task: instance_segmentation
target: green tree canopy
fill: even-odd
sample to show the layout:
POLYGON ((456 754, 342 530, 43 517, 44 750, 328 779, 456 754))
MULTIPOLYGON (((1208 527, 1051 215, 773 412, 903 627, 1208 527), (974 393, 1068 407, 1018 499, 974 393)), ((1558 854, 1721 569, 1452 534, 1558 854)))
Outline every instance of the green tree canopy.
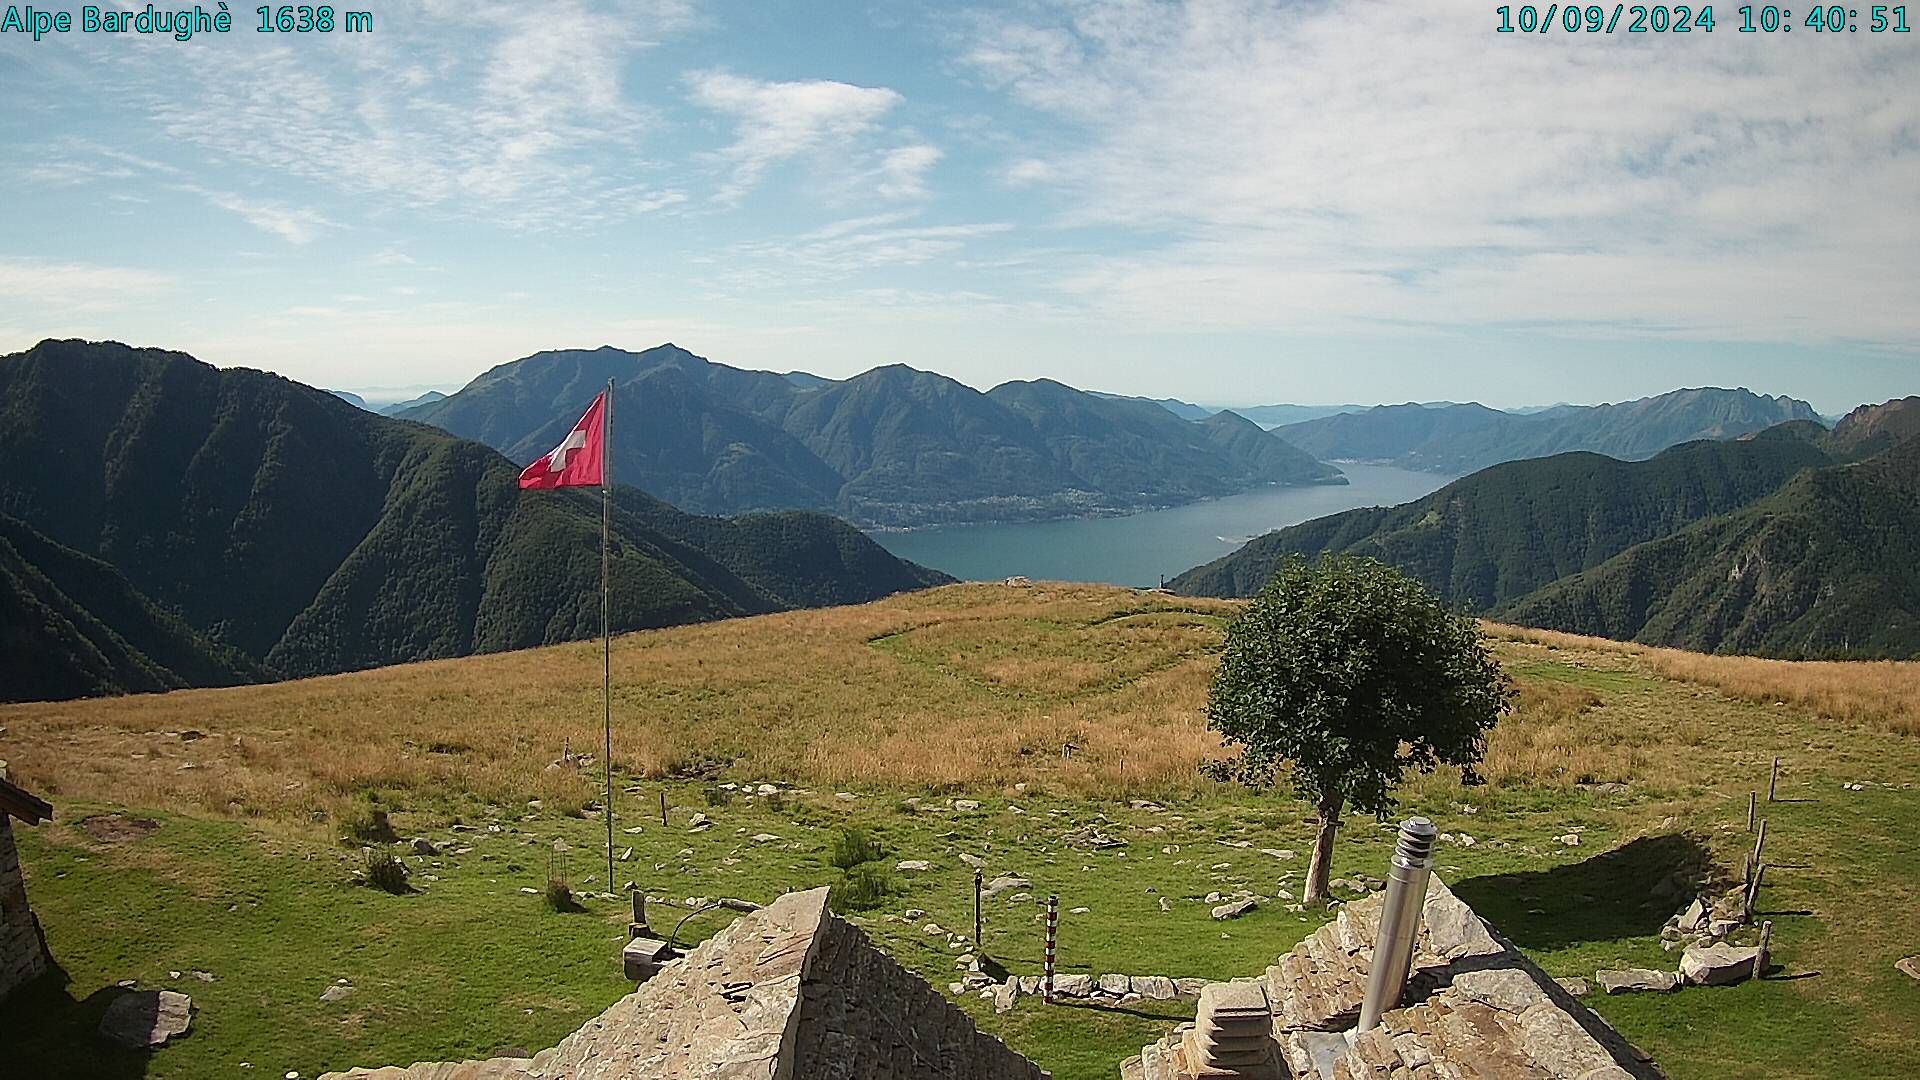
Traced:
POLYGON ((1445 763, 1471 773, 1484 751, 1486 733, 1509 706, 1511 685, 1488 651, 1474 619, 1454 614, 1418 582, 1372 559, 1333 555, 1311 564, 1295 556, 1283 562, 1261 594, 1228 627, 1225 651, 1211 686, 1208 723, 1240 752, 1207 768, 1212 776, 1264 787, 1284 768, 1299 795, 1317 806, 1321 823, 1306 887, 1309 902, 1325 899, 1332 841, 1344 806, 1382 817, 1395 806, 1393 791, 1411 768, 1425 773, 1445 763))

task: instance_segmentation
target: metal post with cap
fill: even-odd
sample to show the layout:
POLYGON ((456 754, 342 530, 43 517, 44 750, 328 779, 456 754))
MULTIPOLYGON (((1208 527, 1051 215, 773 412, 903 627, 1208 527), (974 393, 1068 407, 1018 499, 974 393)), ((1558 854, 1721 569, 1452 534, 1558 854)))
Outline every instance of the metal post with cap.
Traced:
POLYGON ((1438 832, 1433 823, 1424 817, 1414 817, 1401 824, 1385 891, 1368 980, 1356 1031, 1367 1031, 1377 1026, 1384 1014, 1398 1006, 1410 973, 1415 938, 1418 931, 1434 857, 1433 851, 1438 832))

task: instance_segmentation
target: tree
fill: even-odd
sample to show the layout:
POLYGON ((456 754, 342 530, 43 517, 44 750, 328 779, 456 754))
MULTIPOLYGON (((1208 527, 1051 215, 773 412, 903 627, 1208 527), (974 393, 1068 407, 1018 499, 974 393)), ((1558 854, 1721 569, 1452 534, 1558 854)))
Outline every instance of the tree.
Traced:
POLYGON ((1284 766, 1298 795, 1318 807, 1319 826, 1306 886, 1306 902, 1326 900, 1331 850, 1344 806, 1383 818, 1396 805, 1392 792, 1410 768, 1429 773, 1440 764, 1460 767, 1469 783, 1484 751, 1486 733, 1509 707, 1513 691, 1508 679, 1491 656, 1473 619, 1453 614, 1419 583, 1374 560, 1341 555, 1310 564, 1296 556, 1284 561, 1262 592, 1228 627, 1224 653, 1211 685, 1208 725, 1239 749, 1237 756, 1207 764, 1213 778, 1266 787, 1284 766))

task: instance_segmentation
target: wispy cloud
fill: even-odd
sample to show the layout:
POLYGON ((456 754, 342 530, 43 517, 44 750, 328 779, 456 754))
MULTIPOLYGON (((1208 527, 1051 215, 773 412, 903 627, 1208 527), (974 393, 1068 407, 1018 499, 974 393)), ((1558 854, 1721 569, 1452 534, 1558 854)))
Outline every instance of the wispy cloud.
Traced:
MULTIPOLYGON (((518 229, 583 227, 675 206, 685 196, 658 182, 656 165, 641 152, 641 139, 659 123, 657 113, 624 91, 632 58, 698 22, 685 0, 562 0, 541 4, 425 0, 385 13, 378 34, 336 35, 288 44, 222 41, 191 49, 141 49, 137 64, 121 60, 105 70, 114 100, 144 113, 166 137, 224 166, 246 165, 362 200, 455 216, 479 215, 518 229)), ((312 236, 316 223, 235 209, 259 225, 286 237, 312 236)), ((114 41, 78 45, 123 52, 144 44, 114 41)))
POLYGON ((844 172, 840 182, 857 175, 874 194, 887 199, 919 198, 926 193, 925 175, 942 157, 939 149, 921 142, 887 148, 874 147, 870 140, 883 132, 882 121, 904 99, 889 88, 860 86, 830 80, 762 81, 722 71, 701 71, 686 77, 691 98, 696 104, 732 119, 735 140, 715 155, 728 168, 728 179, 715 194, 716 201, 733 204, 758 185, 771 167, 800 158, 833 164, 844 172), (863 168, 857 162, 873 162, 863 168))
POLYGON ((1362 0, 1280 6, 1250 0, 1093 4, 1064 1, 974 17, 960 47, 966 63, 992 86, 1053 120, 1009 152, 1006 181, 1059 193, 1062 223, 1121 228, 1135 237, 1128 250, 1089 258, 1058 276, 1061 287, 1130 325, 1160 329, 1349 330, 1387 319, 1442 327, 1606 323, 1622 333, 1801 342, 1863 337, 1920 344, 1920 310, 1898 296, 1920 273, 1920 110, 1894 88, 1920 82, 1920 54, 1892 36, 1855 35, 1810 49, 1807 42, 1718 33, 1711 37, 1496 35, 1491 9, 1461 0, 1410 7, 1362 0), (1392 23, 1392 48, 1359 28, 1392 23))
POLYGON ((973 241, 1011 231, 1010 223, 909 224, 912 214, 885 214, 845 220, 787 238, 741 244, 730 250, 738 258, 763 259, 829 276, 839 276, 873 268, 921 265, 962 250, 973 241))
POLYGON ((0 300, 64 311, 80 311, 119 307, 131 300, 148 300, 173 290, 179 282, 171 275, 142 269, 46 259, 0 256, 0 300))

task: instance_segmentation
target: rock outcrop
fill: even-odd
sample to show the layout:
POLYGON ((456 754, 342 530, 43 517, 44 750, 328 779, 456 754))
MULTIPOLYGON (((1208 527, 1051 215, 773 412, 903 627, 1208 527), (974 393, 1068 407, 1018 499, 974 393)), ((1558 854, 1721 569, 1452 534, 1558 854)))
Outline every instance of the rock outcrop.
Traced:
POLYGON ((988 1035, 979 1034, 967 1015, 882 953, 857 929, 827 912, 827 889, 791 894, 736 921, 555 1046, 530 1058, 498 1058, 460 1063, 432 1063, 330 1074, 321 1080, 672 1080, 725 1077, 729 1080, 871 1080, 918 1073, 967 1080, 1042 1080, 1047 1074, 988 1035))

